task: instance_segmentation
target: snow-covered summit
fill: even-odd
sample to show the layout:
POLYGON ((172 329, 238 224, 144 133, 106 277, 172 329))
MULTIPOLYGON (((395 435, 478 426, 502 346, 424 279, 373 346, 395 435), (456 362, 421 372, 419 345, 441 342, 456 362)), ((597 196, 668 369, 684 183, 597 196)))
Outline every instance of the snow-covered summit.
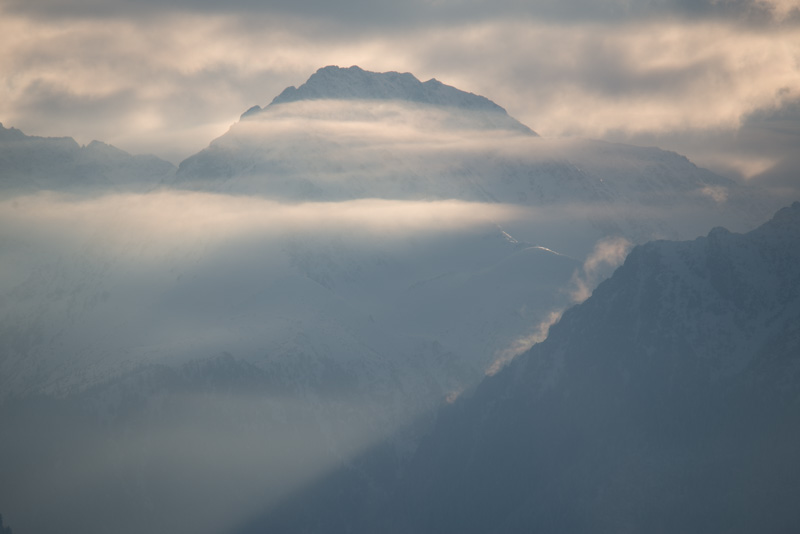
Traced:
MULTIPOLYGON (((342 68, 335 66, 328 66, 319 69, 303 84, 298 87, 290 86, 273 99, 270 106, 299 101, 328 99, 343 100, 395 100, 475 111, 491 112, 503 115, 515 123, 519 129, 531 134, 536 135, 530 128, 509 117, 505 109, 485 97, 460 90, 434 79, 422 82, 410 73, 387 72, 381 73, 366 71, 357 66, 342 68)), ((261 107, 255 106, 243 113, 242 119, 264 111, 261 107)))
POLYGON ((298 88, 290 86, 272 100, 272 104, 322 98, 351 99, 396 99, 469 108, 474 109, 478 108, 499 111, 506 111, 485 97, 466 92, 444 84, 435 79, 422 83, 412 73, 399 73, 395 71, 381 73, 366 71, 357 66, 342 68, 335 66, 328 66, 319 69, 307 81, 298 88))

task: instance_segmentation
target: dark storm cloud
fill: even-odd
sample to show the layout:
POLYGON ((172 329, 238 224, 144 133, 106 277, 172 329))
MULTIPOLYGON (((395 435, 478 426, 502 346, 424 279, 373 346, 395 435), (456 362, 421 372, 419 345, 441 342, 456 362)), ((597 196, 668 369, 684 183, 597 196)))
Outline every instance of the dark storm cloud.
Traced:
POLYGON ((501 62, 495 68, 507 70, 502 77, 515 79, 514 87, 525 86, 537 91, 545 91, 549 88, 562 88, 569 85, 584 87, 593 93, 615 98, 645 95, 652 98, 705 89, 709 79, 721 84, 731 84, 735 75, 724 52, 692 55, 685 50, 688 46, 683 43, 666 42, 657 35, 648 38, 641 35, 631 35, 631 39, 610 37, 604 32, 590 29, 561 34, 561 39, 555 40, 556 32, 543 29, 532 35, 522 33, 507 37, 504 43, 492 44, 501 36, 494 33, 486 36, 479 49, 464 54, 461 41, 441 42, 426 55, 432 71, 436 65, 455 65, 465 69, 477 59, 486 61, 505 52, 512 58, 527 44, 538 52, 524 55, 524 60, 509 63, 501 62), (670 60, 657 61, 660 56, 670 60))
POLYGON ((739 134, 740 138, 755 149, 776 155, 783 155, 790 151, 796 151, 800 146, 800 96, 786 100, 780 106, 764 109, 758 109, 746 115, 743 119, 742 127, 739 134))
POLYGON ((794 198, 800 198, 800 96, 785 102, 779 107, 772 109, 755 111, 746 117, 738 136, 742 145, 757 153, 771 154, 777 163, 752 178, 760 183, 783 190, 794 198))
POLYGON ((742 24, 758 26, 775 22, 796 23, 800 22, 800 9, 786 0, 657 0, 643 1, 619 0, 573 0, 568 2, 553 0, 534 2, 518 0, 502 0, 491 2, 476 0, 411 0, 407 2, 356 0, 333 2, 322 0, 235 0, 224 3, 210 0, 174 0, 167 2, 155 0, 9 0, 8 7, 11 11, 45 17, 85 17, 138 16, 167 11, 186 11, 208 13, 261 13, 330 21, 334 21, 343 26, 364 30, 375 26, 384 27, 454 24, 507 17, 530 17, 544 20, 586 22, 613 22, 671 17, 734 20, 742 24))

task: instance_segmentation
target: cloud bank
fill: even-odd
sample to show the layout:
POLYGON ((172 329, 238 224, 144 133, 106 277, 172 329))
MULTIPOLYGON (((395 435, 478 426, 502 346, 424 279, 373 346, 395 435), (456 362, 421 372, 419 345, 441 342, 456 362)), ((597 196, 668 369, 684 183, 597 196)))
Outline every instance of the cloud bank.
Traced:
POLYGON ((177 162, 208 144, 253 104, 266 104, 286 86, 300 84, 321 65, 358 65, 373 71, 410 71, 423 80, 434 77, 462 89, 487 96, 509 110, 510 114, 545 136, 583 136, 662 146, 682 151, 699 162, 740 177, 754 176, 786 161, 793 137, 752 127, 753 117, 796 105, 800 83, 799 11, 791 1, 653 2, 646 5, 622 1, 529 3, 508 0, 500 5, 458 1, 420 1, 400 7, 387 3, 345 2, 335 8, 318 2, 236 2, 222 6, 208 2, 103 2, 76 0, 67 2, 7 2, 3 9, 1 63, 7 82, 0 90, 0 121, 35 135, 73 135, 82 143, 98 138, 135 153, 152 152, 177 162))

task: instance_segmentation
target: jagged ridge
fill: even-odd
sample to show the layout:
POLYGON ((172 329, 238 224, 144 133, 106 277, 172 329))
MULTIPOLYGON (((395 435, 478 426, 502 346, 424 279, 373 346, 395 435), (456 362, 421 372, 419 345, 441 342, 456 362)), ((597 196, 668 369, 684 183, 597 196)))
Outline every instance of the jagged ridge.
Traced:
MULTIPOLYGON (((342 68, 335 66, 329 66, 318 69, 301 87, 289 86, 271 101, 270 106, 305 100, 334 99, 352 100, 356 99, 375 100, 399 100, 445 107, 453 107, 468 110, 499 113, 507 116, 506 110, 485 97, 460 90, 434 79, 422 82, 410 73, 387 72, 381 73, 366 71, 357 66, 342 68)), ((242 119, 258 113, 265 109, 255 105, 243 114, 242 119)), ((519 123, 528 132, 535 135, 533 131, 519 123)))
POLYGON ((95 140, 83 147, 70 137, 49 137, 29 136, 15 128, 5 128, 0 122, 0 195, 29 193, 40 190, 75 191, 144 191, 152 189, 173 176, 176 168, 170 163, 150 155, 132 155, 113 146, 95 140))
POLYGON ((800 466, 795 452, 800 444, 800 431, 796 423, 800 345, 800 203, 795 202, 761 227, 743 236, 717 227, 709 235, 690 242, 657 241, 636 248, 612 278, 600 285, 588 301, 568 311, 546 340, 497 375, 483 382, 473 396, 442 416, 436 433, 421 447, 394 511, 415 510, 397 531, 430 532, 785 532, 797 530, 800 518, 788 496, 797 494, 800 466))

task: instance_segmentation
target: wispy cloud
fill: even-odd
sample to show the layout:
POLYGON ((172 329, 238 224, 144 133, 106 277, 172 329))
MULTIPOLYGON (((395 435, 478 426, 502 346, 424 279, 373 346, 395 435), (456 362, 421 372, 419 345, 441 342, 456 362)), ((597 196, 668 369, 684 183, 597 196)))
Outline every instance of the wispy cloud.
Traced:
MULTIPOLYGON (((631 242, 624 238, 618 237, 600 239, 579 270, 575 271, 572 278, 570 296, 573 304, 579 304, 588 298, 593 290, 602 279, 608 276, 612 270, 621 265, 632 246, 631 242)), ((494 375, 513 359, 546 339, 551 326, 559 321, 565 308, 558 308, 546 313, 540 322, 531 329, 530 333, 516 339, 504 349, 497 352, 494 360, 485 372, 487 376, 494 375)), ((455 393, 454 400, 459 393, 455 393)))
POLYGON ((165 191, 142 195, 116 195, 87 199, 44 193, 0 202, 1 233, 11 238, 53 239, 71 246, 69 235, 80 241, 87 238, 108 239, 124 248, 135 242, 149 242, 148 250, 169 249, 177 245, 201 238, 212 243, 241 235, 279 236, 294 232, 312 232, 319 234, 349 232, 383 238, 406 235, 428 229, 440 232, 468 230, 477 226, 518 219, 525 214, 520 207, 497 204, 479 204, 457 201, 402 201, 367 199, 333 203, 325 202, 286 204, 262 198, 187 192, 165 191))
POLYGON ((492 376, 502 369, 505 365, 519 355, 527 351, 534 345, 543 341, 547 337, 550 327, 559 320, 564 310, 555 310, 548 313, 544 319, 532 329, 532 332, 513 341, 508 347, 503 350, 498 352, 495 359, 486 371, 486 376, 492 376))
POLYGON ((588 298, 603 276, 606 276, 623 262, 632 245, 630 241, 621 237, 603 238, 596 243, 594 250, 586 259, 580 271, 576 271, 573 277, 574 289, 571 294, 573 302, 578 303, 582 302, 588 298))

